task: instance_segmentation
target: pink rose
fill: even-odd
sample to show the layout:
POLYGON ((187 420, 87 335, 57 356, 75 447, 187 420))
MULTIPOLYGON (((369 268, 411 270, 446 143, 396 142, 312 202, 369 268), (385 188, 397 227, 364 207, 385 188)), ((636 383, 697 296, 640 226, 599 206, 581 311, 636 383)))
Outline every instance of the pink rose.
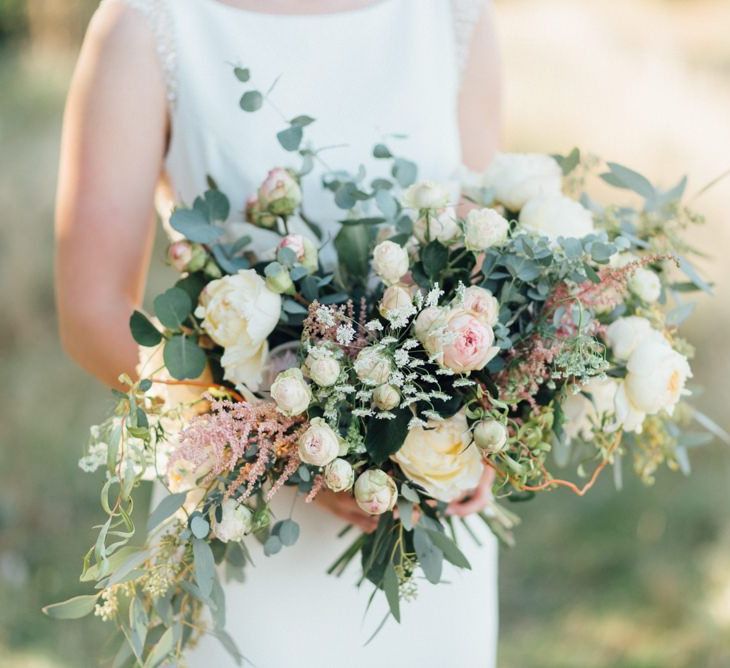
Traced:
POLYGON ((493 346, 495 337, 492 328, 475 315, 461 310, 456 310, 449 318, 442 337, 443 342, 442 349, 443 356, 441 361, 442 365, 458 373, 466 373, 482 369, 495 356, 499 349, 493 346))

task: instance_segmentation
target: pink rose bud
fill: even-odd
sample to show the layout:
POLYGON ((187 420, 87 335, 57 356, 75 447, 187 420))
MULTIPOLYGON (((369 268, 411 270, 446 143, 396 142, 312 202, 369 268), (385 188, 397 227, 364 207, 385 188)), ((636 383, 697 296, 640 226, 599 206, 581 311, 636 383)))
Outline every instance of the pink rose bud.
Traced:
POLYGON ((171 244, 168 249, 168 261, 170 265, 174 267, 177 271, 182 272, 186 271, 193 257, 193 248, 190 242, 186 241, 179 241, 171 244))
POLYGON ((301 202, 302 194, 299 184, 289 171, 283 168, 276 168, 271 170, 260 187, 258 193, 258 199, 261 210, 277 216, 288 216, 294 213, 301 202))
POLYGON ((291 250, 295 253, 297 261, 300 262, 303 260, 305 253, 305 240, 303 236, 298 234, 290 234, 283 238, 278 247, 280 249, 287 248, 291 250))

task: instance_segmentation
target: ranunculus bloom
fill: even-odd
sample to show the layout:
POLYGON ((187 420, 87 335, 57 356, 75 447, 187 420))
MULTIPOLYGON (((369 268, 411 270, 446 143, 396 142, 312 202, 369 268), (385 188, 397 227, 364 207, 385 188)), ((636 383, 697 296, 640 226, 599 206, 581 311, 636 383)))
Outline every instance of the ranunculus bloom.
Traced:
POLYGON ((225 349, 221 361, 227 380, 245 385, 254 390, 259 387, 268 350, 267 339, 279 320, 281 308, 281 297, 267 287, 264 279, 253 270, 243 270, 236 274, 215 280, 208 284, 201 294, 199 304, 195 312, 196 317, 202 319, 202 326, 211 338, 225 349))
POLYGON ((298 441, 298 450, 300 458, 304 463, 316 466, 325 466, 338 457, 340 449, 340 442, 337 435, 322 418, 313 418, 308 428, 298 441))
POLYGON ((562 186, 562 170, 556 161, 548 155, 535 154, 497 153, 483 177, 483 185, 493 191, 495 199, 511 211, 518 211, 531 199, 543 194, 560 193, 562 186))
POLYGON ((428 428, 415 428, 410 430, 402 447, 392 457, 408 478, 422 487, 435 499, 446 502, 452 501, 478 486, 483 472, 482 457, 478 448, 472 444, 472 437, 464 413, 459 413, 445 421, 429 423, 428 428))
POLYGON ((393 479, 383 471, 379 469, 370 469, 360 475, 355 484, 354 493, 357 504, 362 510, 371 515, 379 515, 392 510, 396 503, 398 494, 396 485, 393 479))
POLYGON ((574 200, 558 193, 538 196, 528 201, 520 211, 519 222, 522 227, 530 231, 547 237, 554 242, 558 237, 575 238, 582 238, 590 234, 594 231, 593 217, 590 211, 574 200))
POLYGON ((304 378, 302 372, 299 368, 292 368, 280 373, 272 385, 270 391, 272 399, 276 402, 278 411, 289 417, 302 414, 308 408, 312 398, 311 390, 304 378))
POLYGON ((243 540, 246 534, 252 530, 253 518, 253 514, 247 506, 231 498, 223 500, 221 522, 214 521, 213 526, 213 531, 216 538, 225 543, 232 542, 239 542, 243 540))
POLYGON ((494 246, 501 246, 507 241, 509 230, 509 222, 494 209, 484 208, 469 210, 464 225, 464 242, 467 249, 474 252, 482 252, 494 246))
POLYGON ((383 281, 387 285, 392 285, 398 283, 402 277, 408 273, 410 265, 409 258, 407 251, 396 243, 392 241, 384 241, 377 245, 373 252, 373 260, 372 265, 375 272, 383 281))

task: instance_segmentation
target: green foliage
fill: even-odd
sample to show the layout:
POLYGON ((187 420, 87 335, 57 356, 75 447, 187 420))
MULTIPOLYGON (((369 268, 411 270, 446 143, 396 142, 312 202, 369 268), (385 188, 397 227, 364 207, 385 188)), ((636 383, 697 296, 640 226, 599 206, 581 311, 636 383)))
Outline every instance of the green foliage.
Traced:
POLYGON ((195 379, 201 375, 206 365, 206 356, 204 352, 188 335, 175 335, 166 342, 163 353, 164 363, 171 376, 177 380, 195 379))

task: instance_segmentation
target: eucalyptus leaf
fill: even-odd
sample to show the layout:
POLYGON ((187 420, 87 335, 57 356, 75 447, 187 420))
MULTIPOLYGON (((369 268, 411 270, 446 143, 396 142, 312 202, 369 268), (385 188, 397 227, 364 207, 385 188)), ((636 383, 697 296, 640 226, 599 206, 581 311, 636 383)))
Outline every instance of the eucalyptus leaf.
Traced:
POLYGON ((195 580, 203 596, 209 597, 212 590, 215 573, 215 562, 213 553, 209 544, 204 540, 196 538, 192 540, 193 550, 195 580))
POLYGON ((391 613, 396 620, 400 623, 400 610, 399 581, 392 562, 389 562, 385 569, 383 584, 383 588, 391 613))
POLYGON ((383 463, 400 449, 404 442, 408 432, 408 425, 412 417, 410 409, 400 409, 395 412, 395 418, 390 420, 371 420, 368 424, 365 440, 365 446, 369 455, 373 458, 374 462, 379 465, 383 463))
POLYGON ((135 342, 144 347, 153 347, 159 344, 162 339, 162 335, 153 324, 143 313, 135 310, 130 318, 130 329, 135 342))
POLYGON ((193 242, 205 244, 209 244, 213 243, 219 239, 223 231, 221 228, 211 225, 204 215, 199 210, 193 209, 178 209, 172 215, 170 219, 170 224, 172 228, 179 232, 187 239, 193 242))
POLYGON ((299 149, 303 138, 303 130, 301 125, 291 125, 290 127, 277 133, 277 138, 281 146, 287 151, 293 152, 299 149))
POLYGON ((459 568, 471 570, 471 566, 468 560, 458 547, 455 542, 444 533, 433 530, 428 530, 428 535, 436 547, 442 552, 444 557, 451 563, 459 568))
POLYGON ((258 90, 251 90, 243 94, 240 101, 240 105, 243 110, 249 112, 254 112, 260 109, 263 103, 263 96, 258 90))
POLYGON ((413 533, 413 542, 417 557, 426 578, 433 584, 437 584, 440 582, 443 568, 443 553, 432 541, 428 532, 422 528, 416 527, 413 533))
POLYGON ((188 336, 175 335, 165 344, 163 355, 165 365, 171 375, 177 380, 194 379, 199 377, 204 371, 206 364, 206 356, 203 350, 192 340, 188 336))
POLYGON ((162 663, 172 651, 174 647, 174 626, 166 630, 152 649, 147 659, 144 664, 144 668, 154 668, 162 663))
POLYGON ((169 495, 162 499, 153 512, 149 516, 147 524, 147 530, 151 531, 176 512, 183 504, 187 496, 187 492, 183 492, 175 494, 169 495))
POLYGON ((98 594, 93 595, 84 595, 75 597, 59 603, 49 605, 42 608, 42 611, 47 615, 56 619, 79 619, 84 617, 91 613, 94 609, 98 598, 98 594))
POLYGON ((172 287, 154 299, 154 308, 155 314, 162 324, 167 328, 171 330, 180 330, 184 322, 192 312, 193 306, 192 302, 187 292, 180 288, 172 287))

